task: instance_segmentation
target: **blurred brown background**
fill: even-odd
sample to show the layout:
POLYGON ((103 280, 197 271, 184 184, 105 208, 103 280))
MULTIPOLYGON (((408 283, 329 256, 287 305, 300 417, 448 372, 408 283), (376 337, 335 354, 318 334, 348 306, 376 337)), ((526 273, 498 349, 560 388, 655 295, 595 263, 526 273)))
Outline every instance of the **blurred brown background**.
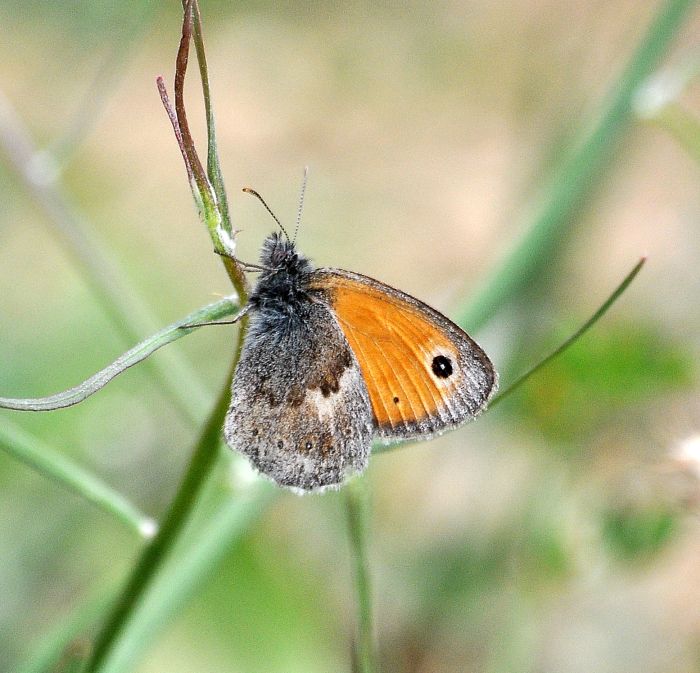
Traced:
MULTIPOLYGON (((698 402, 700 169, 690 153, 659 126, 640 120, 626 137, 599 189, 542 275, 475 335, 496 362, 505 385, 583 323, 644 252, 650 262, 620 302, 589 335, 510 400, 472 425, 442 438, 377 457, 368 470, 373 496, 371 554, 378 639, 384 672, 686 673, 700 668, 700 534, 697 517, 700 406, 698 402)), ((652 1, 581 2, 237 3, 201 1, 222 162, 242 259, 252 260, 273 223, 258 203, 238 190, 247 184, 259 190, 284 223, 293 223, 304 164, 311 172, 298 245, 320 265, 352 269, 393 284, 453 316, 517 240, 566 149, 589 123, 660 5, 652 1)), ((41 193, 47 179, 72 204, 160 328, 231 289, 192 203, 180 156, 154 84, 161 73, 171 87, 181 19, 179 2, 0 2, 0 81, 5 147, 0 156, 0 396, 39 397, 76 385, 134 344, 119 336, 36 197, 10 167, 7 149, 22 122, 38 147, 58 157, 60 176, 35 167, 41 193)), ((175 622, 156 639, 138 671, 272 673, 349 671, 354 601, 342 502, 338 494, 304 497, 282 494, 232 549, 175 622)), ((89 595, 125 576, 140 544, 116 522, 5 455, 0 453, 0 671, 15 671, 42 639, 89 595)), ((170 501, 197 432, 147 374, 137 366, 78 407, 43 415, 0 411, 0 422, 15 422, 104 478, 156 518, 170 501)), ((227 376, 232 328, 210 328, 171 345, 193 366, 210 404, 227 376)), ((679 70, 697 63, 698 12, 678 35, 666 65, 679 70)), ((187 86, 193 132, 205 140, 194 67, 187 86)), ((700 91, 692 82, 681 95, 682 106, 698 115, 700 91)))

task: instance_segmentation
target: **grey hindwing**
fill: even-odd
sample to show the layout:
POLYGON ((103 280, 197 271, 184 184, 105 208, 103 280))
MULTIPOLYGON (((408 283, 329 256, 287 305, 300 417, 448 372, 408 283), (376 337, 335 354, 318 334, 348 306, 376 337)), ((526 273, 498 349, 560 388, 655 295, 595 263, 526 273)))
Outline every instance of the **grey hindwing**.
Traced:
POLYGON ((224 432, 228 445, 245 455, 259 471, 281 485, 304 490, 316 490, 340 485, 351 474, 362 471, 367 465, 373 432, 371 407, 366 387, 356 358, 330 309, 320 302, 309 302, 284 315, 261 308, 252 313, 248 331, 232 385, 232 402, 225 421, 224 432))

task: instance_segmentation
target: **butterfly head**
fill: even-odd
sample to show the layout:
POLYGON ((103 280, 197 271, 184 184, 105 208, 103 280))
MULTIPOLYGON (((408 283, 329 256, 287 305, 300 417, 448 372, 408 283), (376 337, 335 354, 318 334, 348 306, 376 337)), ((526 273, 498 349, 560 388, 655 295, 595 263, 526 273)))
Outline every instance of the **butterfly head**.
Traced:
POLYGON ((311 270, 311 265, 308 259, 297 251, 294 242, 286 238, 279 232, 273 232, 264 241, 260 256, 260 263, 266 269, 268 274, 275 273, 287 273, 296 274, 311 270))
POLYGON ((303 280, 305 275, 312 271, 312 264, 308 258, 297 251, 293 242, 275 231, 266 238, 261 251, 260 262, 264 270, 250 299, 254 306, 267 306, 293 303, 298 300, 303 292, 303 280))

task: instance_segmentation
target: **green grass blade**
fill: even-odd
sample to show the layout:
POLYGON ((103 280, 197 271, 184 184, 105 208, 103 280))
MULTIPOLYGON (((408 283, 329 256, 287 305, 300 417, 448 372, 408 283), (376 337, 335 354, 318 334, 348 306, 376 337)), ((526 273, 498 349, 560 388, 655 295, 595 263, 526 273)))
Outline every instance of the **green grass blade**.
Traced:
POLYGON ((65 456, 59 453, 14 424, 4 422, 0 427, 0 447, 15 458, 23 462, 58 485, 71 491, 113 516, 143 537, 149 538, 153 536, 158 528, 156 522, 142 513, 130 502, 118 492, 65 456))
POLYGON ((182 0, 184 12, 180 43, 176 59, 175 82, 175 108, 170 105, 162 78, 157 79, 161 98, 171 120, 187 170, 188 176, 195 201, 217 252, 221 253, 221 260, 238 295, 244 301, 247 296, 248 284, 242 268, 233 258, 232 254, 235 243, 229 216, 228 203, 218 157, 214 118, 209 85, 200 13, 197 0, 182 0), (201 85, 204 97, 208 139, 207 168, 205 173, 189 128, 184 96, 184 87, 189 57, 190 42, 194 38, 199 64, 201 85))
POLYGON ((351 480, 345 488, 346 507, 348 528, 353 561, 357 599, 358 619, 357 639, 354 646, 358 673, 376 673, 377 670, 369 563, 367 552, 367 543, 369 535, 369 495, 366 479, 361 476, 351 480))
POLYGON ((202 26, 200 10, 196 0, 193 4, 194 31, 193 36, 199 67, 202 90, 204 100, 207 131, 207 173, 217 198, 218 205, 221 216, 221 225, 228 234, 232 236, 232 227, 229 212, 228 201, 219 159, 216 135, 215 121, 209 83, 207 61, 204 47, 202 26))
MULTIPOLYGON (((597 310, 578 330, 551 353, 520 377, 504 390, 491 400, 488 410, 492 409, 495 405, 523 384, 527 380, 572 345, 600 319, 623 293, 639 272, 646 261, 646 258, 642 258, 601 306, 597 310)), ((407 441, 393 444, 374 444, 372 451, 373 456, 409 446, 414 442, 407 441)))
POLYGON ((695 0, 666 0, 661 8, 619 79, 614 85, 597 123, 559 168, 541 205, 537 208, 524 236, 500 266, 485 281, 475 298, 457 321, 471 330, 479 329, 492 314, 519 293, 533 277, 543 274, 554 253, 577 219, 595 189, 606 175, 617 145, 631 124, 633 100, 638 89, 652 73, 665 53, 692 7, 696 4, 695 0))
POLYGON ((237 305, 234 298, 225 298, 196 311, 156 333, 125 353, 107 367, 80 384, 68 390, 42 398, 0 398, 0 407, 20 411, 48 411, 67 407, 77 404, 96 392, 118 375, 143 360, 163 346, 185 336, 198 327, 184 327, 184 326, 216 320, 229 315, 237 311, 237 305))
POLYGON ((534 366, 518 378, 509 386, 497 395, 490 403, 489 408, 493 408, 499 402, 512 393, 546 365, 570 347, 588 331, 609 309, 625 291, 646 262, 646 258, 642 258, 607 299, 587 321, 573 334, 558 347, 534 366))

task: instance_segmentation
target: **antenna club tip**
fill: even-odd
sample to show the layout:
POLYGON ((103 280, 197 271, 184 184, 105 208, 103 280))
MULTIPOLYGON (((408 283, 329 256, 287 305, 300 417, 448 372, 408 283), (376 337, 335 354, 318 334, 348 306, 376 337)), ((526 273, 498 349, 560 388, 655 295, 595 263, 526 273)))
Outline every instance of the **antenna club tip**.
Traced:
POLYGON ((246 186, 242 188, 242 192, 253 195, 261 201, 265 207, 269 209, 263 198, 261 196, 255 189, 246 186))

